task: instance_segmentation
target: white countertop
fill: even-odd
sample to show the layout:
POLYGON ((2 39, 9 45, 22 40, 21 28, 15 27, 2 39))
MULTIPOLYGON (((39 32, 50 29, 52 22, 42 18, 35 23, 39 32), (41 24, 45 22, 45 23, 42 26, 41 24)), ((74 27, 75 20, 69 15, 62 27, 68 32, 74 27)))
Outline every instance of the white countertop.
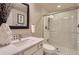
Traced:
POLYGON ((13 44, 16 41, 14 41, 10 45, 3 47, 0 48, 0 55, 12 55, 17 53, 23 51, 24 49, 28 49, 30 47, 44 40, 43 38, 37 38, 37 37, 27 37, 27 38, 22 38, 22 40, 26 40, 26 41, 24 41, 24 44, 23 45, 21 44, 21 45, 17 46, 13 44), (28 40, 27 40, 28 39, 28 40))

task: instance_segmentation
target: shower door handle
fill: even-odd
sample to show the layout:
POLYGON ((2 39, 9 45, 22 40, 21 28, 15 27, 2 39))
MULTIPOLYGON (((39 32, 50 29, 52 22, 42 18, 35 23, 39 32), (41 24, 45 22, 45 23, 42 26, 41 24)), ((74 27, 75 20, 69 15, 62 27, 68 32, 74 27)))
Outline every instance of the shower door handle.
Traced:
POLYGON ((46 25, 45 28, 46 30, 50 30, 49 29, 46 25))
POLYGON ((48 29, 46 25, 45 28, 46 29, 48 29))

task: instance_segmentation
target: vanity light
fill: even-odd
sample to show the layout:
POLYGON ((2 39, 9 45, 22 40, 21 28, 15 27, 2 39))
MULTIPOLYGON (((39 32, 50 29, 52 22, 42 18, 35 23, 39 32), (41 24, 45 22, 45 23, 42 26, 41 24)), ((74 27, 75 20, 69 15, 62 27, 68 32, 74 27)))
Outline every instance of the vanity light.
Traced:
POLYGON ((57 5, 58 8, 62 7, 60 6, 62 5, 57 5))
POLYGON ((49 16, 50 18, 54 18, 54 16, 52 15, 49 16))

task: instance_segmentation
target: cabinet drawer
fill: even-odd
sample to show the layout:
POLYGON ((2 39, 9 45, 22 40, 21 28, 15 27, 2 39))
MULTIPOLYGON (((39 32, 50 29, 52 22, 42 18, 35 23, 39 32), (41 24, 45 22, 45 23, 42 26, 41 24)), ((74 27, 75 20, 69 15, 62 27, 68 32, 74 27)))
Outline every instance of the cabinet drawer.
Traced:
POLYGON ((39 50, 41 47, 42 49, 43 44, 41 41, 38 45, 39 50))
POLYGON ((24 50, 24 55, 31 55, 36 51, 38 50, 38 46, 36 45, 30 48, 25 51, 24 50))
POLYGON ((43 55, 43 48, 40 49, 33 54, 34 55, 43 55))

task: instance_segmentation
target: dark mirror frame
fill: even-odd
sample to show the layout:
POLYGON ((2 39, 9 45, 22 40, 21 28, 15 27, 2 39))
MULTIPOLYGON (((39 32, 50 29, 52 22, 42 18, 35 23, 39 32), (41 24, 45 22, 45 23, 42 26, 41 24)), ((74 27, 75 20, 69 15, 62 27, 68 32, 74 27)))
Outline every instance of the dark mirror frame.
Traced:
POLYGON ((27 26, 8 26, 12 29, 29 29, 29 4, 23 3, 22 4, 27 6, 27 26))

